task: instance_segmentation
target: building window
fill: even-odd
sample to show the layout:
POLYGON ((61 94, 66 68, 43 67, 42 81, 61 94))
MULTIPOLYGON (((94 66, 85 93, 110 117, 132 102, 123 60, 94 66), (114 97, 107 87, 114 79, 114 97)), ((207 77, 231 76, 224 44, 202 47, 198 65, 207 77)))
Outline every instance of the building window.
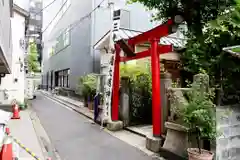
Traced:
POLYGON ((42 4, 37 2, 35 4, 35 8, 41 9, 42 8, 42 4))
POLYGON ((64 42, 64 47, 68 46, 70 43, 70 32, 69 28, 67 28, 64 34, 64 40, 63 38, 64 42))
POLYGON ((41 32, 41 27, 39 26, 35 26, 35 31, 41 32))
POLYGON ((40 15, 36 15, 35 18, 36 20, 40 21, 41 20, 41 16, 40 15))
POLYGON ((30 16, 31 19, 35 19, 35 17, 36 17, 34 13, 31 13, 30 16))
POLYGON ((70 73, 70 69, 67 70, 67 76, 68 74, 67 79, 67 86, 69 89, 70 85, 70 82, 69 77, 70 73))
POLYGON ((29 29, 30 31, 34 31, 35 28, 34 25, 29 25, 29 29))
POLYGON ((64 32, 57 38, 56 43, 54 47, 56 52, 54 53, 57 53, 64 49, 65 48, 70 45, 70 31, 69 27, 64 31, 66 32, 64 32))
POLYGON ((68 87, 70 86, 69 79, 70 69, 66 69, 64 70, 58 71, 54 74, 58 75, 57 78, 58 78, 58 82, 57 86, 60 87, 70 88, 68 87))

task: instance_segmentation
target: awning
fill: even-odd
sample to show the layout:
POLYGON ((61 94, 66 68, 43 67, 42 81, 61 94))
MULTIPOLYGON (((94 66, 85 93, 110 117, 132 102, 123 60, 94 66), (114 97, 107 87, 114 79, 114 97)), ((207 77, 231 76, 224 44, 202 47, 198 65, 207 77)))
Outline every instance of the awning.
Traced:
MULTIPOLYGON (((162 37, 160 40, 160 44, 164 45, 168 45, 172 44, 174 47, 179 48, 184 48, 186 44, 186 39, 178 38, 177 37, 175 34, 172 34, 166 37, 162 37)), ((132 30, 130 29, 120 28, 118 32, 117 33, 116 37, 116 41, 123 39, 126 40, 130 38, 134 37, 144 32, 132 30)), ((109 31, 94 45, 94 49, 99 50, 106 48, 108 48, 110 37, 110 31, 109 31)))

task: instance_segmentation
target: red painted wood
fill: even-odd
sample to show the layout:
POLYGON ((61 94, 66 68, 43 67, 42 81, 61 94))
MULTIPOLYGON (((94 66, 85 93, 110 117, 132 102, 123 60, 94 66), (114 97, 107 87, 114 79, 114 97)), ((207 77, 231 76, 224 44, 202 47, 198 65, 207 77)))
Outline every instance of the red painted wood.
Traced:
POLYGON ((140 34, 136 36, 129 39, 128 41, 129 45, 134 45, 148 41, 153 38, 161 39, 159 38, 169 35, 169 25, 172 25, 173 23, 173 21, 172 20, 168 20, 168 22, 158 26, 146 32, 140 34))
MULTIPOLYGON (((136 53, 136 56, 132 57, 125 57, 127 56, 123 57, 120 57, 120 62, 124 62, 132 60, 135 60, 148 57, 151 55, 150 50, 149 48, 148 50, 136 53)), ((160 54, 162 54, 167 53, 172 51, 172 45, 161 45, 156 49, 158 49, 157 53, 160 54)))
POLYGON ((153 128, 153 136, 157 137, 161 136, 161 123, 162 117, 161 110, 161 104, 160 85, 160 67, 158 49, 158 41, 157 39, 153 39, 152 41, 151 39, 151 60, 152 78, 152 104, 153 128))
POLYGON ((116 54, 114 67, 113 84, 113 92, 112 97, 113 95, 112 110, 112 119, 113 121, 117 121, 119 118, 119 114, 118 116, 119 110, 119 95, 120 79, 120 53, 121 49, 120 49, 119 45, 116 44, 115 47, 116 53, 114 54, 116 54))

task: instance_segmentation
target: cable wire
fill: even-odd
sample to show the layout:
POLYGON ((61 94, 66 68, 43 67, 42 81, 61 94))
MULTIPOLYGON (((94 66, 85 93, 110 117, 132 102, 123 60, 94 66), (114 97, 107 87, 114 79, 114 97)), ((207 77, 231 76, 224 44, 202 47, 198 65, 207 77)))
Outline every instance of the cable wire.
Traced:
POLYGON ((41 13, 42 12, 44 12, 42 11, 48 8, 48 7, 52 5, 55 1, 56 1, 58 0, 54 0, 51 2, 40 10, 40 11, 34 14, 34 16, 35 16, 41 13))
POLYGON ((69 31, 73 29, 77 26, 79 25, 77 24, 80 24, 85 18, 90 17, 91 17, 91 14, 95 12, 98 8, 100 8, 102 4, 105 0, 102 0, 93 10, 84 16, 80 18, 76 23, 75 21, 72 25, 71 23, 70 26, 69 31))
POLYGON ((51 21, 47 24, 46 28, 42 31, 42 33, 46 31, 50 26, 54 20, 55 20, 58 15, 62 10, 62 9, 68 1, 65 1, 56 14, 51 21))
MULTIPOLYGON (((69 31, 73 29, 85 19, 88 17, 90 17, 92 13, 94 13, 99 7, 100 9, 100 7, 105 0, 102 0, 93 10, 84 16, 80 18, 80 19, 73 23, 69 25, 71 27, 67 30, 69 31)), ((55 19, 57 15, 52 19, 52 20, 42 32, 42 33, 46 31, 52 22, 53 20, 54 22, 54 18, 55 19)), ((61 11, 62 6, 60 9, 61 11)))

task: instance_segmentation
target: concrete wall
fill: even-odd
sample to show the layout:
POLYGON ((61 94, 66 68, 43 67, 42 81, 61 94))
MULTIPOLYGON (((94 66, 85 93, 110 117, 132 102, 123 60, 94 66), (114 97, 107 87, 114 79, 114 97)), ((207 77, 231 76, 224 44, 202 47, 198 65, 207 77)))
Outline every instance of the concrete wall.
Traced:
MULTIPOLYGON (((12 68, 12 72, 11 74, 7 74, 3 79, 2 77, 0 88, 1 92, 6 89, 8 91, 6 91, 9 97, 8 98, 7 102, 11 102, 14 99, 19 100, 17 101, 23 102, 24 100, 24 85, 25 81, 24 76, 24 69, 22 64, 22 69, 21 67, 21 63, 24 63, 24 57, 25 51, 20 45, 19 40, 24 38, 25 36, 25 17, 15 12, 14 11, 13 18, 11 18, 12 32, 12 37, 13 47, 11 67, 12 68)), ((4 99, 0 99, 1 102, 4 99)), ((0 98, 4 98, 2 97, 0 97, 0 98)))
POLYGON ((240 112, 239 105, 235 105, 231 106, 217 106, 216 112, 217 120, 217 130, 221 135, 217 137, 216 146, 216 159, 220 160, 233 159, 231 160, 237 159, 235 160, 240 159, 240 152, 238 152, 240 147, 240 120, 239 122, 240 112))
POLYGON ((11 29, 10 16, 12 7, 10 2, 12 1, 8 0, 6 1, 0 1, 0 40, 0 63, 1 61, 0 68, 0 72, 3 73, 9 73, 11 70, 11 58, 12 46, 11 33, 11 29))
MULTIPOLYGON (((71 0, 71 4, 60 20, 56 24, 43 34, 44 46, 43 55, 43 74, 46 75, 46 73, 51 70, 56 71, 65 69, 70 68, 70 77, 69 75, 70 83, 70 88, 75 89, 79 77, 85 73, 89 73, 93 71, 93 59, 92 55, 90 51, 91 46, 90 42, 91 38, 91 19, 87 18, 81 22, 80 22, 78 26, 73 28, 70 32, 70 45, 65 48, 51 57, 48 54, 48 50, 53 46, 54 42, 60 33, 69 26, 69 24, 73 23, 80 19, 80 18, 84 16, 91 11, 92 7, 92 1, 87 1, 71 0)), ((51 14, 55 15, 51 9, 43 13, 43 30, 51 19, 48 15, 51 14)), ((56 8, 55 10, 60 8, 59 4, 56 3, 53 7, 56 8)), ((46 77, 45 75, 42 83, 46 84, 46 77)))

